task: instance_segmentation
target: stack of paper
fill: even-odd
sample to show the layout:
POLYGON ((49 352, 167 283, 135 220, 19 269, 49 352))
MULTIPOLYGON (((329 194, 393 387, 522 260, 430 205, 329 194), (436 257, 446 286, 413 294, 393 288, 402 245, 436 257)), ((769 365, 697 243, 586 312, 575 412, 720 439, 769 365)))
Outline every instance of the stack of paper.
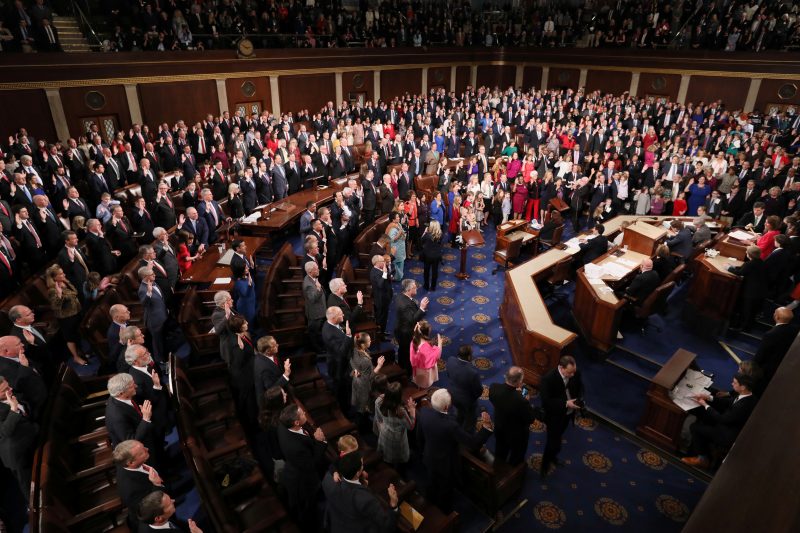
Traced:
POLYGON ((242 219, 242 223, 248 224, 252 224, 257 222, 261 217, 261 215, 260 211, 255 211, 250 215, 242 219))
POLYGON ((584 271, 586 275, 589 280, 601 278, 605 273, 604 265, 589 263, 584 266, 584 271))
POLYGON ((629 274, 632 269, 625 266, 621 265, 616 262, 609 262, 604 265, 606 275, 615 279, 620 279, 624 277, 629 274))
POLYGON ((740 230, 734 230, 729 233, 729 237, 739 240, 752 240, 756 236, 746 231, 740 230))
POLYGON ((232 280, 231 279, 230 277, 223 277, 221 278, 216 278, 212 284, 213 285, 225 285, 230 284, 232 280))
POLYGON ((700 372, 690 369, 688 369, 683 377, 669 394, 675 404, 685 411, 698 407, 698 403, 693 397, 699 394, 710 394, 707 388, 712 385, 713 380, 700 372))

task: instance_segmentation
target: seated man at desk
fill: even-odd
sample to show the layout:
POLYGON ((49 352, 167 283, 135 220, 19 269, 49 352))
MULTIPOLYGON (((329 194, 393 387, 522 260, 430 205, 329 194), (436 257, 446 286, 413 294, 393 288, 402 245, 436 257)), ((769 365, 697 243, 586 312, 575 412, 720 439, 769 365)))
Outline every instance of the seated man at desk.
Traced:
POLYGON ((579 246, 582 253, 582 264, 590 263, 608 251, 608 240, 604 235, 605 227, 601 224, 596 224, 591 231, 592 238, 588 239, 583 237, 579 239, 579 246))
POLYGON ((695 455, 681 459, 686 464, 701 468, 706 468, 710 466, 709 458, 712 444, 728 450, 734 442, 755 407, 756 399, 752 392, 754 386, 752 377, 739 373, 733 379, 732 383, 733 389, 737 394, 736 398, 729 397, 715 398, 707 394, 698 394, 694 399, 706 410, 691 427, 692 440, 689 451, 695 455))
POLYGON ((765 205, 763 202, 758 201, 753 204, 752 211, 745 214, 737 221, 734 227, 744 228, 745 229, 760 234, 764 232, 764 225, 766 221, 766 217, 764 213, 765 205))
POLYGON ((640 272, 633 279, 624 292, 624 297, 635 305, 641 304, 658 286, 661 280, 659 275, 653 268, 653 261, 648 258, 642 261, 639 268, 640 272))
POLYGON ((670 235, 673 235, 666 242, 666 243, 670 250, 670 252, 679 256, 684 260, 691 254, 693 246, 692 245, 692 232, 686 227, 685 227, 683 222, 679 220, 673 220, 670 224, 670 235))
POLYGON ((705 222, 705 217, 699 216, 693 219, 692 228, 693 233, 692 242, 694 246, 711 239, 711 230, 705 222))

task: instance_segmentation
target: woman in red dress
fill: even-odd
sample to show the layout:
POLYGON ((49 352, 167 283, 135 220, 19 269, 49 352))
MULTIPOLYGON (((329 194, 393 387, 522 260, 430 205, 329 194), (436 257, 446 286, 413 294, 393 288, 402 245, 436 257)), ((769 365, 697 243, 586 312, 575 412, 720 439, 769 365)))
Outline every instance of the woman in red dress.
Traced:
POLYGON ((185 274, 189 270, 193 263, 198 257, 199 255, 191 256, 190 249, 193 245, 194 241, 194 237, 191 233, 184 231, 178 231, 178 238, 179 242, 177 258, 181 274, 185 274))
POLYGON ((525 205, 528 195, 528 190, 521 176, 517 176, 513 189, 512 203, 513 207, 514 219, 521 219, 525 212, 525 205))

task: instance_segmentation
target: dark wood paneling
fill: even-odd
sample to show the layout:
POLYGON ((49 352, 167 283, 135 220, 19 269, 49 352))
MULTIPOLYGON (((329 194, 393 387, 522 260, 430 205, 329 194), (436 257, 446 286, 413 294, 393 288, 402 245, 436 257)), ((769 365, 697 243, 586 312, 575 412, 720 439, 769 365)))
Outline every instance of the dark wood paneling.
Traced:
POLYGON ((749 88, 750 82, 750 78, 726 78, 692 75, 689 82, 686 99, 687 103, 691 102, 696 104, 702 101, 707 103, 711 101, 722 100, 726 108, 732 111, 743 108, 749 88))
POLYGON ((541 88, 542 68, 537 66, 528 66, 523 68, 523 89, 528 90, 533 87, 541 88))
POLYGON ((446 91, 450 91, 451 77, 451 67, 431 67, 428 72, 428 88, 435 87, 444 87, 446 91))
POLYGON ((415 94, 421 93, 422 73, 421 69, 401 69, 399 70, 385 70, 381 72, 381 99, 387 101, 392 99, 397 96, 401 96, 406 93, 415 94))
POLYGON ((674 101, 677 97, 681 79, 680 75, 674 74, 642 73, 640 79, 637 91, 637 96, 642 97, 649 94, 665 95, 674 101))
POLYGON ((471 83, 471 70, 469 66, 459 66, 456 70, 456 93, 460 95, 471 83))
POLYGON ((342 84, 343 98, 348 99, 350 92, 359 93, 366 93, 366 101, 374 101, 374 76, 373 71, 359 71, 357 72, 345 72, 342 76, 342 84))
POLYGON ((606 71, 602 70, 590 70, 587 71, 586 90, 590 92, 598 90, 604 93, 611 93, 617 95, 630 90, 631 72, 606 71))
POLYGON ((125 91, 123 85, 114 85, 110 86, 69 88, 59 89, 60 96, 71 136, 81 135, 83 131, 81 119, 88 117, 95 117, 112 115, 116 117, 121 131, 127 131, 131 126, 130 112, 125 91), (96 110, 89 107, 86 103, 86 94, 92 91, 99 91, 105 98, 105 103, 103 107, 96 110))
POLYGON ((237 104, 256 102, 261 103, 261 109, 271 110, 272 106, 269 79, 266 77, 250 77, 248 78, 231 78, 226 80, 226 88, 228 104, 228 111, 233 113, 237 104), (242 87, 247 82, 251 82, 255 88, 255 93, 251 96, 246 96, 242 87))
POLYGON ((138 88, 142 114, 144 122, 154 128, 159 124, 165 122, 172 124, 179 120, 184 120, 188 125, 204 118, 208 112, 218 115, 218 97, 214 80, 164 83, 140 84, 138 88))
POLYGON ((280 76, 278 81, 279 85, 281 110, 296 112, 301 109, 307 109, 312 113, 316 113, 329 101, 335 101, 335 74, 322 74, 287 76, 280 76))
POLYGON ((50 141, 56 141, 56 133, 45 91, 38 89, 32 90, 15 90, 0 93, 0 97, 3 101, 2 124, 1 134, 3 145, 7 143, 8 136, 17 132, 19 128, 23 127, 37 139, 44 138, 50 141))
POLYGON ((548 84, 548 89, 565 88, 569 88, 577 90, 580 79, 580 73, 579 69, 571 68, 553 67, 549 69, 548 84))
POLYGON ((778 92, 783 85, 790 84, 800 87, 800 81, 774 79, 763 79, 756 99, 755 108, 765 112, 767 104, 773 104, 777 103, 786 104, 800 104, 800 91, 792 98, 786 99, 782 99, 778 96, 778 92))
POLYGON ((516 68, 514 65, 479 65, 477 71, 477 86, 499 87, 502 91, 514 85, 515 80, 516 68))

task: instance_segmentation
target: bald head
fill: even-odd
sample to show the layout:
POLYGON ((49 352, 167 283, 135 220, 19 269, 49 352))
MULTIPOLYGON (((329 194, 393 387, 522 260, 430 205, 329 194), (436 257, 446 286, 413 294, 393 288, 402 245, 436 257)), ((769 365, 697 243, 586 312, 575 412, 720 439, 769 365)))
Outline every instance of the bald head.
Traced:
POLYGON ((19 357, 23 347, 20 339, 15 336, 4 336, 0 338, 0 357, 5 357, 14 358, 19 357))
POLYGON ((793 317, 793 311, 785 307, 780 307, 775 310, 774 315, 774 319, 777 324, 786 324, 792 321, 793 317))
POLYGON ((653 262, 650 258, 646 258, 642 261, 641 266, 641 270, 642 272, 646 272, 652 270, 653 266, 653 262))

